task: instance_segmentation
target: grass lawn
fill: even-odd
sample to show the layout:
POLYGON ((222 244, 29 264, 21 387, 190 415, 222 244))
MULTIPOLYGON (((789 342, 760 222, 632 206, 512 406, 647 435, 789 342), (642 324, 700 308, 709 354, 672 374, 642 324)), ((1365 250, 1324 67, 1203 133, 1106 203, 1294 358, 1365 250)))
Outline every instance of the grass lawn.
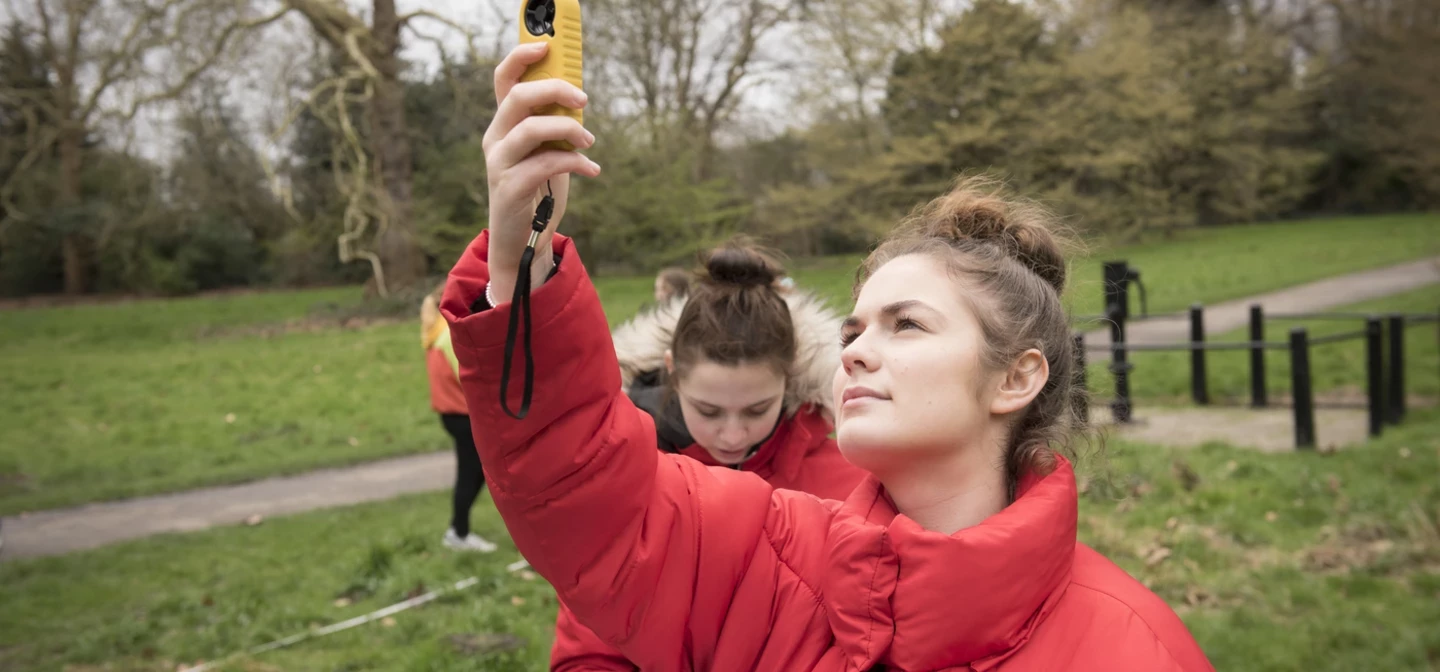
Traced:
MULTIPOLYGON (((1360 339, 1313 347, 1311 358, 1312 380, 1317 394, 1364 404, 1366 376, 1365 341, 1360 339)), ((1131 388, 1136 398, 1162 404, 1190 404, 1190 356, 1188 352, 1138 352, 1132 354, 1131 388)), ((1406 387, 1409 397, 1440 398, 1440 340, 1436 337, 1440 326, 1433 322, 1410 325, 1405 332, 1406 387)), ((1248 404, 1250 397, 1249 351, 1207 352, 1207 386, 1213 403, 1248 404)), ((1390 297, 1339 307, 1334 312, 1373 313, 1383 316, 1391 312, 1435 314, 1440 305, 1440 286, 1431 286, 1390 297)), ((1363 330, 1364 320, 1267 322, 1266 341, 1287 342, 1290 327, 1305 326, 1311 337, 1363 330)), ((1289 397, 1291 388, 1289 352, 1284 350, 1266 350, 1266 382, 1271 401, 1289 397)), ((1113 396, 1113 379, 1104 363, 1088 367, 1090 387, 1100 400, 1113 396)), ((1247 328, 1209 338, 1211 342, 1248 341, 1247 328)))
MULTIPOLYGON (((485 556, 452 554, 438 545, 447 509, 445 494, 438 493, 197 533, 159 537, 69 556, 0 564, 0 669, 11 670, 174 670, 177 663, 209 659, 374 610, 426 590, 475 575, 481 582, 473 588, 379 622, 233 663, 229 670, 493 670, 544 669, 556 605, 545 581, 503 569, 516 556, 487 497, 475 511, 476 530, 501 542, 501 551, 485 556), (466 646, 480 637, 507 634, 526 640, 517 651, 485 652, 466 646)), ((1132 572, 1176 608, 1219 670, 1428 670, 1440 658, 1440 527, 1440 412, 1423 410, 1379 441, 1330 454, 1264 454, 1215 444, 1185 450, 1112 442, 1104 462, 1092 458, 1082 500, 1080 537, 1132 572)))
MULTIPOLYGON (((0 377, 7 391, 0 409, 0 515, 231 482, 394 455, 444 449, 447 440, 428 407, 415 323, 382 323, 360 328, 320 327, 302 318, 358 303, 359 290, 343 288, 0 312, 0 377)), ((1370 217, 1186 232, 1170 240, 1101 251, 1076 264, 1073 303, 1077 314, 1099 310, 1099 259, 1126 258, 1142 270, 1155 313, 1267 290, 1334 274, 1440 253, 1439 216, 1370 217)), ((858 256, 795 261, 796 280, 846 307, 858 256)), ((651 277, 606 277, 597 282, 613 323, 628 318, 650 298, 651 277)))

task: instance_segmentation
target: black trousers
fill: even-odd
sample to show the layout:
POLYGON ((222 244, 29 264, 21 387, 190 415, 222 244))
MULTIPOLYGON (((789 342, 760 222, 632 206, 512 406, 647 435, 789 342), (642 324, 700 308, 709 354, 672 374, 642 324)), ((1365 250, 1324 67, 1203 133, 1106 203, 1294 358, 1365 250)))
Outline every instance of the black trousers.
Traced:
POLYGON ((452 500, 452 513, 451 526, 457 534, 463 538, 468 535, 470 527, 470 510, 484 486, 484 477, 480 459, 474 442, 469 416, 460 414, 441 414, 441 423, 454 440, 457 462, 456 480, 452 500))

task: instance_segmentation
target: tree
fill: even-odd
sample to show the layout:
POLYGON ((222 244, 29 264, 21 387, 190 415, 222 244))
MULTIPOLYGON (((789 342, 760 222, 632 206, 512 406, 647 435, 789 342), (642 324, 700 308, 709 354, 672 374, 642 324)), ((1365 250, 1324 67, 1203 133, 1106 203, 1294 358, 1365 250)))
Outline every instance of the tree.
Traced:
POLYGON ((1391 3, 1370 3, 1351 0, 1332 0, 1321 4, 1334 18, 1322 33, 1335 36, 1330 43, 1312 47, 1318 56, 1308 64, 1313 68, 1311 116, 1314 131, 1311 142, 1328 150, 1325 165, 1314 185, 1309 207, 1319 210, 1391 210, 1440 206, 1440 129, 1433 121, 1436 109, 1440 109, 1440 12, 1430 1, 1402 0, 1391 3))
MULTIPOLYGON (((343 64, 335 76, 314 86, 303 103, 310 113, 325 119, 345 147, 334 153, 336 175, 346 199, 342 232, 338 238, 341 262, 360 260, 371 265, 373 289, 383 297, 393 290, 418 286, 425 279, 426 263, 413 215, 414 173, 412 139, 406 119, 404 65, 400 55, 403 30, 409 29, 422 39, 435 39, 418 32, 412 24, 421 19, 434 21, 459 31, 466 37, 470 62, 479 62, 471 31, 442 16, 423 9, 400 15, 393 0, 372 0, 369 25, 337 0, 284 0, 286 7, 298 11, 343 64), (362 122, 357 124, 353 111, 356 103, 364 106, 362 122)), ((277 136, 288 130, 288 123, 280 128, 277 136)))
POLYGON ((652 146, 676 150, 693 145, 696 149, 695 181, 705 180, 719 129, 731 118, 746 89, 766 67, 777 67, 779 63, 766 57, 761 46, 790 15, 790 0, 743 0, 735 3, 718 0, 600 0, 586 5, 585 16, 591 53, 604 54, 603 62, 591 58, 592 68, 608 89, 609 112, 619 117, 630 108, 637 110, 652 146))
POLYGON ((873 118, 878 101, 883 98, 886 80, 896 53, 917 51, 926 47, 942 15, 942 3, 935 0, 900 3, 877 0, 811 0, 802 4, 797 23, 800 42, 805 48, 800 60, 803 77, 800 86, 803 93, 797 99, 827 118, 824 123, 849 122, 860 141, 858 148, 868 154, 878 150, 882 132, 873 118))
MULTIPOLYGON (((281 14, 253 17, 235 0, 34 0, 33 13, 24 19, 26 30, 35 36, 39 67, 49 75, 44 86, 14 82, 0 92, 0 103, 35 126, 27 138, 26 151, 0 192, 7 218, 26 218, 13 200, 17 176, 25 173, 27 168, 53 152, 58 163, 54 207, 64 212, 81 209, 82 175, 88 136, 103 119, 132 120, 142 107, 173 98, 222 57, 235 36, 277 20, 281 14), (156 60, 168 60, 171 66, 161 75, 149 71, 156 60)), ((77 213, 73 229, 63 239, 65 291, 72 294, 88 290, 95 228, 77 213)))
POLYGON ((177 292, 256 284, 267 279, 265 263, 270 246, 284 234, 288 218, 269 188, 265 173, 234 106, 225 101, 220 82, 207 77, 186 97, 179 123, 179 152, 170 164, 166 191, 173 214, 160 234, 169 249, 165 259, 174 265, 176 281, 167 290, 177 292))

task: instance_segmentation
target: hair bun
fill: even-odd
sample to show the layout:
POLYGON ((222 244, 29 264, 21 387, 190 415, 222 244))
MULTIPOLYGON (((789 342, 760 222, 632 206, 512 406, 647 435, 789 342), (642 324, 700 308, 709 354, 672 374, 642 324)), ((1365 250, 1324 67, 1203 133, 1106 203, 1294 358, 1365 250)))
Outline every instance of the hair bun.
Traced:
POLYGON ((713 250, 707 255, 704 265, 708 279, 716 283, 743 287, 756 286, 771 286, 783 273, 783 269, 774 259, 758 249, 744 242, 733 242, 713 250))
POLYGON ((985 178, 969 178, 960 181, 953 190, 929 203, 925 219, 938 225, 929 233, 958 241, 973 241, 994 244, 1052 286, 1058 292, 1063 292, 1066 280, 1066 266, 1061 245, 1048 226, 1055 218, 1038 204, 1005 197, 999 183, 985 178))

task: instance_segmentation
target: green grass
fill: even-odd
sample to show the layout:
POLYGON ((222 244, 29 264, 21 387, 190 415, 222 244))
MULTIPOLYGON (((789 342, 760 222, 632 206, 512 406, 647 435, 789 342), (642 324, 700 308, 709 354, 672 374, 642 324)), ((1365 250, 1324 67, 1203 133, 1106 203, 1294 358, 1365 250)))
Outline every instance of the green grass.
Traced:
POLYGON ((1440 632, 1428 625, 1440 621, 1440 474, 1440 415, 1432 410, 1418 413, 1383 438, 1330 455, 1312 453, 1264 454, 1213 444, 1193 449, 1166 449, 1119 442, 1109 450, 1109 480, 1092 481, 1082 505, 1082 538, 1132 573, 1176 607, 1218 670, 1430 670, 1440 663, 1440 632))
MULTIPOLYGON (((415 325, 409 321, 357 328, 317 327, 306 316, 335 314, 359 303, 359 289, 339 288, 0 312, 0 375, 7 393, 0 408, 0 514, 171 491, 444 448, 446 439, 429 408, 415 325)), ((1383 265, 1440 252, 1435 231, 1440 219, 1433 215, 1345 219, 1184 232, 1171 240, 1101 251, 1075 264, 1072 301, 1078 314, 1099 311, 1099 260, 1125 257, 1142 270, 1156 312, 1268 290, 1332 274, 1383 265)), ((791 265, 796 281, 846 309, 858 256, 795 260, 791 265)), ((650 299, 650 277, 602 277, 596 282, 613 324, 628 318, 650 299)))
MULTIPOLYGON (((1365 341, 1360 339, 1315 346, 1311 356, 1312 381, 1316 392, 1363 404, 1366 381, 1365 341)), ((1132 354, 1131 386, 1134 397, 1159 404, 1190 403, 1190 354, 1186 352, 1138 352, 1132 354)), ((1405 333, 1406 388, 1409 396, 1433 399, 1440 396, 1440 340, 1436 337, 1440 326, 1433 322, 1409 325, 1405 333)), ((1208 390, 1213 403, 1249 404, 1250 395, 1249 351, 1211 351, 1206 358, 1208 390)), ((1440 305, 1440 286, 1432 286, 1389 297, 1335 308, 1333 312, 1371 313, 1383 316, 1392 312, 1435 314, 1440 305)), ((1267 322, 1266 341, 1287 342, 1290 327, 1304 326, 1311 338, 1363 330, 1364 320, 1267 322)), ((1291 387, 1289 352, 1285 350, 1266 350, 1266 386, 1271 399, 1289 398, 1291 387)), ((1091 391, 1101 399, 1113 394, 1113 378, 1103 363, 1088 367, 1091 391)), ((1248 328, 1210 337, 1211 342, 1248 342, 1248 328)))
MULTIPOLYGON (((555 601, 545 581, 503 571, 516 556, 487 497, 475 510, 476 531, 501 541, 502 551, 486 556, 452 554, 438 546, 448 502, 438 493, 197 533, 158 537, 63 557, 12 562, 0 566, 0 670, 89 669, 174 671, 176 663, 210 660, 304 630, 353 617, 472 575, 480 578, 479 586, 396 616, 393 625, 375 623, 239 661, 226 670, 490 670, 544 669, 552 634, 555 601), (517 652, 466 654, 450 643, 453 635, 508 634, 527 640, 517 652)), ((1108 447, 1108 463, 1088 462, 1108 477, 1085 480, 1080 538, 1117 562, 1175 606, 1219 670, 1427 670, 1440 659, 1440 553, 1440 413, 1425 410, 1379 440, 1333 454, 1264 454, 1217 444, 1182 450, 1117 442, 1108 447)))

